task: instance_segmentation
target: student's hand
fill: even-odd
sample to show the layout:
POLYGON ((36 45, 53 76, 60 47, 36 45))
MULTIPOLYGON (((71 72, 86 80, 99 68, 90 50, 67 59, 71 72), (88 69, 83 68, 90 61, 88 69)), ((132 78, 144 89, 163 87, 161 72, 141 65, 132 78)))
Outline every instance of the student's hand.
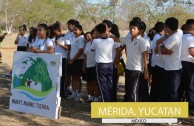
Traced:
POLYGON ((118 62, 117 61, 113 61, 113 65, 117 65, 118 62))
POLYGON ((40 50, 39 49, 35 47, 36 48, 34 48, 31 50, 35 53, 40 53, 40 50))
POLYGON ((145 80, 148 80, 149 79, 149 75, 148 70, 145 70, 144 72, 144 76, 145 80))

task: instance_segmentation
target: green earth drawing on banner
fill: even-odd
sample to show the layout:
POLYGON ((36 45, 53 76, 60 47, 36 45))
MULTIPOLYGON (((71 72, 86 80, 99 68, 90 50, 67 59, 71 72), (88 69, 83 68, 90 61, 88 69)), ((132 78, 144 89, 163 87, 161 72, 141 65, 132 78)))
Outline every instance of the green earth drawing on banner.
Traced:
MULTIPOLYGON (((52 81, 50 76, 49 73, 47 65, 43 59, 39 57, 32 57, 34 56, 25 58, 16 66, 14 75, 13 80, 13 88, 16 89, 22 90, 32 94, 35 96, 42 97, 48 95, 54 88, 54 86, 52 86, 52 81), (36 88, 30 88, 32 87, 32 86, 36 88), (37 89, 36 86, 38 87, 37 89)), ((55 61, 51 61, 53 62, 55 61)), ((53 64, 55 63, 51 63, 53 64)))

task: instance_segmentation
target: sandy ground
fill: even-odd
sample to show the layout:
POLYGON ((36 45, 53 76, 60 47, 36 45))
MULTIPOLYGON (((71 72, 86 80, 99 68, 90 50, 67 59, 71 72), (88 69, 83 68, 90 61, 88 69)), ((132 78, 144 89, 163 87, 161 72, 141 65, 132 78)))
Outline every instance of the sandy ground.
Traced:
MULTIPOLYGON (((101 119, 91 119, 90 114, 90 105, 82 104, 75 101, 68 100, 62 99, 62 113, 61 118, 57 120, 51 119, 49 119, 42 117, 30 114, 21 113, 9 110, 9 106, 10 88, 11 80, 7 78, 3 78, 2 75, 9 72, 12 66, 13 58, 13 54, 17 47, 13 44, 17 34, 7 35, 1 46, 2 58, 3 64, 0 64, 0 126, 25 126, 27 125, 44 126, 48 125, 53 126, 63 126, 72 125, 70 126, 79 125, 102 125, 101 123, 101 119)), ((120 77, 118 88, 118 97, 119 101, 122 101, 124 92, 124 77, 120 77)), ((184 119, 183 122, 184 125, 194 125, 194 118, 190 117, 189 119, 184 119)), ((83 86, 83 92, 86 93, 85 86, 83 86)), ((144 126, 140 124, 139 124, 135 124, 135 126, 144 126)), ((157 124, 151 124, 154 126, 157 124)), ((150 124, 145 124, 148 125, 152 125, 150 124)), ((159 124, 162 125, 164 124, 159 124)))

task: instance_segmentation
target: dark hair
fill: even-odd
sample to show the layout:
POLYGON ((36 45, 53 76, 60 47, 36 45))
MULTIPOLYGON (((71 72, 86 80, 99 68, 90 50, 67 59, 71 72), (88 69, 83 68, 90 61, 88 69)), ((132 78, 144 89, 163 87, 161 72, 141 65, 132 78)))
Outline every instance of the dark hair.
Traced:
POLYGON ((106 24, 102 23, 101 23, 97 25, 95 29, 96 29, 97 32, 101 34, 106 32, 106 24))
POLYGON ((70 24, 75 25, 80 23, 78 21, 74 19, 70 19, 67 23, 68 24, 70 24))
POLYGON ((188 25, 194 24, 194 19, 188 19, 186 22, 186 24, 190 24, 188 25))
POLYGON ((117 37, 118 38, 120 38, 120 35, 118 26, 115 24, 113 24, 111 29, 111 33, 117 37))
POLYGON ((156 33, 159 33, 163 31, 165 26, 166 25, 162 22, 157 22, 154 27, 154 31, 155 29, 156 33))
POLYGON ((141 22, 137 21, 131 21, 129 24, 129 26, 136 26, 140 31, 141 26, 141 22))
POLYGON ((50 34, 49 27, 48 28, 47 24, 43 24, 45 23, 41 24, 38 24, 38 27, 40 27, 47 31, 46 34, 47 38, 50 34))
POLYGON ((81 31, 82 31, 81 35, 84 35, 84 32, 82 26, 80 24, 76 24, 75 27, 76 28, 80 30, 81 31))
POLYGON ((93 34, 96 30, 95 28, 89 33, 93 34))
POLYGON ((34 34, 30 34, 28 40, 29 43, 32 43, 33 38, 35 42, 37 30, 35 27, 31 27, 28 29, 31 29, 33 33, 34 34))
POLYGON ((24 23, 23 25, 19 26, 19 30, 20 28, 23 29, 25 31, 27 31, 27 27, 24 23))
POLYGON ((55 23, 51 25, 50 24, 50 28, 52 28, 52 30, 56 30, 60 31, 61 29, 61 25, 60 24, 56 22, 57 23, 55 23))
POLYGON ((104 20, 101 22, 105 24, 109 27, 107 28, 112 28, 113 23, 109 20, 104 20))
POLYGON ((62 29, 63 28, 63 24, 59 21, 56 21, 54 24, 58 25, 59 29, 62 29))
POLYGON ((143 30, 144 33, 146 30, 146 25, 142 20, 140 23, 140 30, 143 30))
POLYGON ((192 24, 184 24, 181 28, 182 31, 191 31, 192 29, 192 24))
POLYGON ((86 32, 84 35, 84 37, 85 39, 87 35, 90 34, 91 36, 91 32, 86 32))
POLYGON ((132 21, 137 21, 141 22, 141 18, 137 17, 133 17, 132 21))
POLYGON ((148 35, 148 36, 150 39, 152 41, 154 37, 156 32, 154 28, 153 28, 149 30, 148 35))
POLYGON ((179 21, 175 18, 173 17, 169 17, 171 18, 166 19, 165 24, 165 26, 169 28, 173 31, 176 31, 178 28, 179 21))
POLYGON ((75 25, 80 24, 78 20, 75 20, 75 25))
MULTIPOLYGON (((48 29, 47 34, 49 38, 51 38, 55 37, 53 30, 54 32, 53 28, 54 30, 54 24, 52 24, 48 26, 48 29)), ((59 29, 60 29, 60 28, 59 27, 59 29)))

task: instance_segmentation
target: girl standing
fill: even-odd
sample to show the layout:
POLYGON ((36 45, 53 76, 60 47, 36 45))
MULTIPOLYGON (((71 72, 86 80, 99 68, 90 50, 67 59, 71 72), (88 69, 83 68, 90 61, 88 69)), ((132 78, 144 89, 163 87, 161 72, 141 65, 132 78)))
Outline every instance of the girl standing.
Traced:
POLYGON ((38 38, 32 45, 32 51, 35 53, 54 53, 54 48, 52 40, 49 38, 48 37, 48 33, 47 35, 48 31, 48 26, 45 24, 39 24, 37 30, 38 28, 37 36, 38 34, 38 38))
POLYGON ((94 102, 92 101, 98 102, 99 94, 99 87, 97 83, 96 70, 95 51, 91 51, 92 38, 93 39, 97 38, 95 36, 95 30, 92 30, 91 34, 90 32, 86 33, 84 37, 85 37, 86 43, 84 51, 84 60, 83 71, 87 72, 86 73, 87 84, 87 88, 89 96, 88 101, 87 99, 86 103, 94 102))
POLYGON ((17 46, 17 51, 26 51, 26 47, 28 42, 28 35, 26 33, 27 30, 26 25, 23 25, 19 27, 19 32, 17 37, 15 41, 15 43, 17 46))
POLYGON ((81 101, 81 87, 82 85, 81 80, 81 76, 83 72, 82 73, 83 61, 83 56, 82 56, 84 45, 84 41, 83 30, 81 25, 77 24, 74 28, 74 32, 75 38, 71 40, 71 44, 70 49, 68 56, 68 63, 70 64, 68 73, 72 76, 72 94, 66 99, 75 99, 75 101, 81 101))

